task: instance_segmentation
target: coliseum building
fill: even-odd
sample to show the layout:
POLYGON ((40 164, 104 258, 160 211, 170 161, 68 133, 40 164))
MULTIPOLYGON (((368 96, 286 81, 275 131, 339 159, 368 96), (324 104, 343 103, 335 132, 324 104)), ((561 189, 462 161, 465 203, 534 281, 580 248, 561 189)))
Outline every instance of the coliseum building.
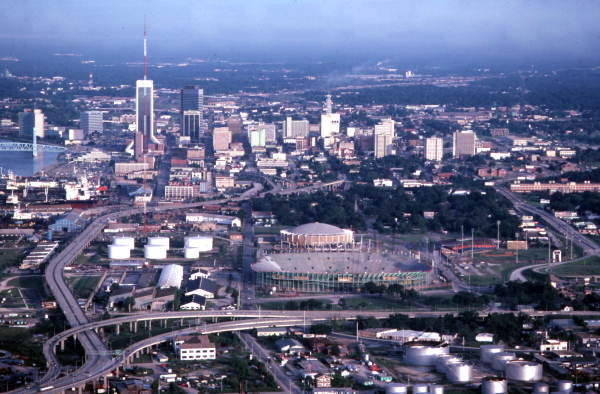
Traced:
POLYGON ((399 284, 407 288, 419 289, 429 284, 431 267, 418 262, 409 255, 379 250, 363 244, 362 240, 356 243, 353 231, 321 223, 309 223, 287 230, 281 230, 281 247, 275 251, 262 251, 252 268, 256 275, 256 286, 270 292, 273 288, 277 291, 314 293, 321 292, 360 292, 366 283, 371 282, 381 285, 399 284))

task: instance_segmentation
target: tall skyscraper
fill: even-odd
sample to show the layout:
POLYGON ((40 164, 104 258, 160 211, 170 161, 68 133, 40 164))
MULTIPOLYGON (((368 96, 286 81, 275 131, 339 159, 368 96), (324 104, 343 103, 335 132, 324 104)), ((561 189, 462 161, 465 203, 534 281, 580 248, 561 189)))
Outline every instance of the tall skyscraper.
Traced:
POLYGON ((441 161, 443 157, 443 139, 439 137, 431 137, 426 139, 425 150, 425 156, 426 160, 433 161, 441 161))
POLYGON ((148 71, 147 50, 147 33, 145 25, 144 28, 144 80, 136 80, 136 134, 134 143, 135 147, 136 161, 143 161, 143 155, 149 151, 149 146, 151 143, 158 144, 159 142, 154 135, 154 122, 153 81, 147 78, 148 71))
POLYGON ((32 137, 35 128, 36 133, 36 137, 42 138, 45 136, 44 121, 44 116, 43 112, 39 109, 29 110, 31 109, 26 109, 25 111, 18 114, 19 134, 23 137, 32 137))
POLYGON ((242 134, 243 121, 241 117, 239 115, 235 114, 235 115, 230 116, 226 121, 227 126, 231 132, 234 139, 239 140, 239 136, 243 135, 242 134))
POLYGON ((196 143, 199 142, 202 135, 202 121, 203 123, 202 111, 196 110, 184 110, 182 114, 182 135, 189 136, 192 143, 196 143))
POLYGON ((453 135, 453 157, 467 156, 471 156, 475 155, 476 151, 476 134, 471 130, 466 130, 462 131, 456 131, 453 135))
MULTIPOLYGON (((203 124, 204 125, 203 117, 204 95, 204 90, 194 85, 186 86, 180 91, 180 113, 182 128, 184 128, 184 111, 198 111, 200 116, 198 138, 204 134, 203 124)), ((187 136, 192 134, 183 134, 187 136)), ((192 142, 198 142, 192 139, 192 142)))
POLYGON ((374 136, 374 156, 376 159, 381 158, 390 154, 390 150, 392 143, 392 138, 389 134, 383 133, 376 133, 374 136))
POLYGON ((80 122, 80 127, 83 131, 84 135, 88 135, 94 132, 103 132, 103 115, 101 111, 86 111, 81 113, 80 122))
POLYGON ((230 145, 232 141, 232 134, 228 127, 216 127, 213 131, 213 147, 214 151, 224 151, 228 150, 230 145))
POLYGON ((395 133, 395 121, 391 119, 386 119, 375 125, 374 134, 374 148, 375 158, 380 158, 389 155, 391 152, 391 147, 395 133))
POLYGON ((340 130, 340 114, 334 113, 332 111, 332 104, 331 95, 327 95, 326 101, 324 107, 324 112, 321 116, 321 123, 320 134, 322 138, 330 137, 334 134, 339 134, 340 130))
POLYGON ((284 127, 285 135, 283 135, 287 138, 308 137, 310 125, 308 120, 292 120, 292 116, 287 116, 284 127))
POLYGON ((265 143, 276 143, 277 141, 276 128, 276 124, 262 123, 253 124, 248 127, 248 139, 251 140, 253 131, 257 131, 264 130, 265 138, 265 143))

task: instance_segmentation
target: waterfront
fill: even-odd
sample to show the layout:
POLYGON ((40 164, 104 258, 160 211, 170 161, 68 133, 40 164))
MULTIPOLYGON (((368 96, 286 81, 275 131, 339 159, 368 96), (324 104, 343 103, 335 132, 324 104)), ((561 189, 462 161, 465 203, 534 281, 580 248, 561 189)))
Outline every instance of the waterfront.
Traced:
POLYGON ((58 163, 58 157, 60 153, 56 152, 38 152, 38 157, 33 157, 31 152, 0 152, 0 169, 3 174, 7 174, 9 170, 17 175, 24 176, 30 176, 38 172, 43 169, 58 163))

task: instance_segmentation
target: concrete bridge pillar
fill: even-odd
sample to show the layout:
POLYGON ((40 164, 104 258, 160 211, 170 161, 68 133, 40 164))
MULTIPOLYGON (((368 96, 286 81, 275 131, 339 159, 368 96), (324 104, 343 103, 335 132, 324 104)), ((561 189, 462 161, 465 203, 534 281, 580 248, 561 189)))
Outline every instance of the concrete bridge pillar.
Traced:
POLYGON ((103 379, 103 386, 105 390, 105 392, 108 392, 108 378, 105 374, 102 379, 103 379))
POLYGON ((134 333, 137 333, 138 326, 138 322, 136 321, 134 321, 133 330, 134 333))
POLYGON ((61 351, 64 351, 65 349, 65 341, 64 339, 60 341, 60 345, 61 351))
POLYGON ((131 320, 129 323, 130 328, 129 326, 129 331, 132 332, 133 332, 133 323, 131 320))
POLYGON ((164 319, 162 321, 163 325, 162 323, 163 328, 166 328, 167 326, 167 321, 168 320, 164 319))
POLYGON ((120 324, 116 324, 118 325, 115 325, 116 335, 120 335, 120 324))

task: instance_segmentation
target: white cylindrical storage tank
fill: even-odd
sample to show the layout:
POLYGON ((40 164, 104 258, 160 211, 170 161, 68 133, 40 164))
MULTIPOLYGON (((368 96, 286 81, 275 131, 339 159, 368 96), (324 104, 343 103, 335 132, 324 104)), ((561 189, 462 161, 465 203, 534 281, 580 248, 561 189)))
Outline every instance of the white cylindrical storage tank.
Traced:
POLYGON ((429 386, 429 394, 444 394, 444 387, 443 385, 431 384, 429 386))
POLYGON ((545 383, 536 383, 534 386, 533 394, 534 393, 540 394, 545 393, 549 393, 550 391, 549 385, 545 383))
POLYGON ((435 368, 437 372, 441 373, 445 373, 447 363, 453 361, 459 362, 462 360, 461 359, 452 355, 448 354, 446 354, 439 356, 435 361, 435 368))
POLYGON ((385 386, 385 390, 386 394, 404 394, 408 393, 408 385, 403 383, 392 383, 394 384, 389 384, 385 386))
POLYGON ((170 264, 163 267, 157 285, 159 287, 175 287, 179 288, 183 279, 183 267, 180 265, 174 264, 170 264))
POLYGON ((130 250, 135 248, 135 239, 132 237, 115 237, 114 239, 113 237, 112 245, 123 246, 128 246, 130 250))
POLYGON ((498 353, 504 352, 505 347, 503 346, 505 345, 481 345, 480 348, 480 360, 485 363, 491 363, 493 354, 498 353))
POLYGON ((472 368, 470 365, 462 363, 455 363, 447 365, 447 373, 446 375, 449 380, 454 383, 466 383, 471 381, 472 375, 472 368))
POLYGON ((573 382, 569 380, 559 380, 557 384, 557 391, 567 393, 571 393, 573 390, 573 382))
POLYGON ((200 252, 205 252, 213 250, 213 237, 207 236, 190 236, 185 238, 185 247, 199 248, 200 252))
POLYGON ((170 241, 168 237, 149 237, 148 240, 147 245, 160 246, 162 246, 169 250, 170 245, 170 241))
POLYGON ((521 360, 514 360, 506 363, 505 374, 507 379, 519 381, 524 382, 533 382, 541 380, 543 371, 541 364, 534 362, 527 361, 521 360))
POLYGON ((412 391, 414 394, 419 393, 428 393, 429 391, 429 386, 426 384, 414 384, 413 387, 412 391))
POLYGON ((507 393, 507 383, 506 379, 499 377, 488 377, 483 379, 481 388, 482 390, 482 394, 503 394, 507 393))
POLYGON ((494 370, 500 371, 504 371, 506 363, 509 361, 515 360, 517 356, 513 353, 503 352, 500 353, 498 353, 492 354, 492 358, 491 365, 494 370))
POLYGON ((189 259, 197 259, 199 258, 200 250, 199 248, 191 247, 185 247, 184 250, 184 258, 189 259))
POLYGON ((163 246, 159 245, 145 245, 144 248, 144 255, 146 259, 165 259, 167 256, 167 248, 163 246))
POLYGON ((433 366, 438 357, 449 353, 449 349, 447 345, 415 343, 409 343, 404 345, 404 361, 410 365, 419 366, 433 366))
POLYGON ((108 245, 108 257, 111 259, 129 259, 130 257, 130 248, 126 245, 108 245))

